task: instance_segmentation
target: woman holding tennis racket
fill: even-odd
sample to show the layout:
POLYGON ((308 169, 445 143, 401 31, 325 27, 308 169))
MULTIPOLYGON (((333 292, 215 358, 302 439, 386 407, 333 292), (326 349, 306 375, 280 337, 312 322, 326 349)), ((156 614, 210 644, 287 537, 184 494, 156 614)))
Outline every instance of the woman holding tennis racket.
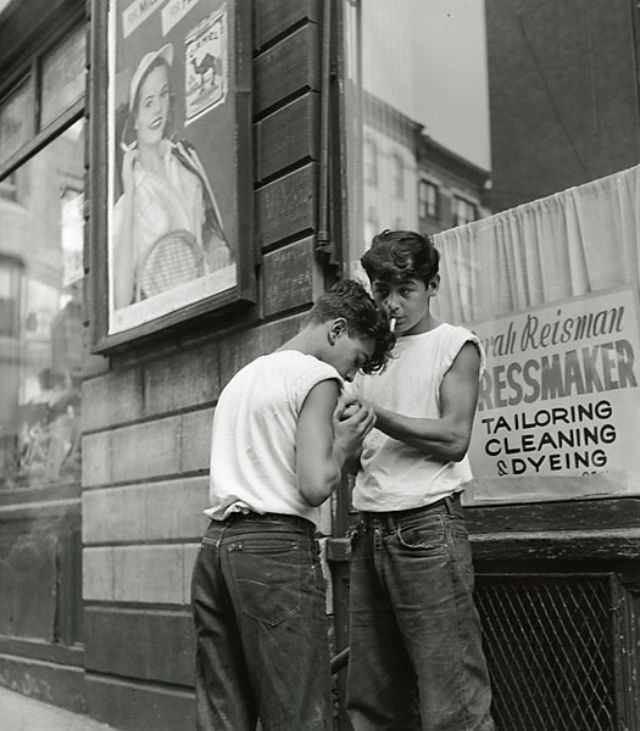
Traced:
POLYGON ((113 216, 113 257, 114 307, 120 308, 155 295, 230 264, 232 256, 224 235, 219 210, 205 171, 192 145, 168 137, 172 107, 170 75, 174 52, 172 44, 166 44, 158 50, 144 54, 130 81, 128 118, 123 133, 122 183, 124 191, 116 203, 113 216), (133 142, 125 142, 133 132, 133 142))

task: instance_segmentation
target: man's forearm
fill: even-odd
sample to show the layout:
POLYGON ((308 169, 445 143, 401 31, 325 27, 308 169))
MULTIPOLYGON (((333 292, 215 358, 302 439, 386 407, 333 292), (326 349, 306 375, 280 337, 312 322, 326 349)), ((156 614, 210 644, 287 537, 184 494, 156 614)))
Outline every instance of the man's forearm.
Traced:
POLYGON ((424 453, 444 461, 460 461, 468 451, 469 433, 466 427, 449 423, 443 419, 432 419, 407 417, 384 409, 376 408, 376 427, 388 436, 414 447, 424 453))

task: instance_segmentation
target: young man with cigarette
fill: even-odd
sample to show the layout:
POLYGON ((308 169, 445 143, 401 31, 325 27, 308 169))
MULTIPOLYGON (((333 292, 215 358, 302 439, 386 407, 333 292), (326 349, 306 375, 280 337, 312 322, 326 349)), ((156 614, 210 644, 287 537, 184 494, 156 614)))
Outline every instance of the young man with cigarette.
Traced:
POLYGON ((385 231, 376 236, 361 261, 370 281, 374 299, 385 308, 395 325, 396 347, 386 370, 378 378, 356 377, 353 394, 376 414, 376 426, 365 438, 352 501, 362 517, 354 536, 351 569, 350 610, 350 660, 348 680, 348 711, 355 731, 493 731, 490 685, 482 646, 479 619, 473 600, 473 567, 460 499, 465 483, 472 477, 467 454, 476 407, 483 356, 478 338, 468 330, 435 320, 429 305, 439 286, 439 254, 429 239, 412 231, 385 231))

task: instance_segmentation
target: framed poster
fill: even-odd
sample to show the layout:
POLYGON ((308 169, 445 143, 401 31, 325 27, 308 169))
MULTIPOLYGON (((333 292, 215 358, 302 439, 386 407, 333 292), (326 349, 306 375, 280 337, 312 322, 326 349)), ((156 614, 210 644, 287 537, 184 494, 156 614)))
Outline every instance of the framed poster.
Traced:
POLYGON ((253 188, 251 157, 251 26, 247 4, 234 0, 111 0, 104 2, 93 1, 92 90, 92 226, 94 285, 97 296, 92 298, 98 327, 96 352, 239 301, 253 301, 255 292, 253 242, 251 229, 253 188))

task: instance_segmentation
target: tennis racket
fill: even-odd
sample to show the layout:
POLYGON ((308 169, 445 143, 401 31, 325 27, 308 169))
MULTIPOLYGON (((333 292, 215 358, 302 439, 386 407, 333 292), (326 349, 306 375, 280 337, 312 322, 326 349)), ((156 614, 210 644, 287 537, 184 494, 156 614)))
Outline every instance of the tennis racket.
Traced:
POLYGON ((180 229, 171 232, 161 237, 151 246, 142 263, 138 280, 138 285, 142 299, 153 296, 204 275, 204 255, 194 236, 188 230, 180 229))

